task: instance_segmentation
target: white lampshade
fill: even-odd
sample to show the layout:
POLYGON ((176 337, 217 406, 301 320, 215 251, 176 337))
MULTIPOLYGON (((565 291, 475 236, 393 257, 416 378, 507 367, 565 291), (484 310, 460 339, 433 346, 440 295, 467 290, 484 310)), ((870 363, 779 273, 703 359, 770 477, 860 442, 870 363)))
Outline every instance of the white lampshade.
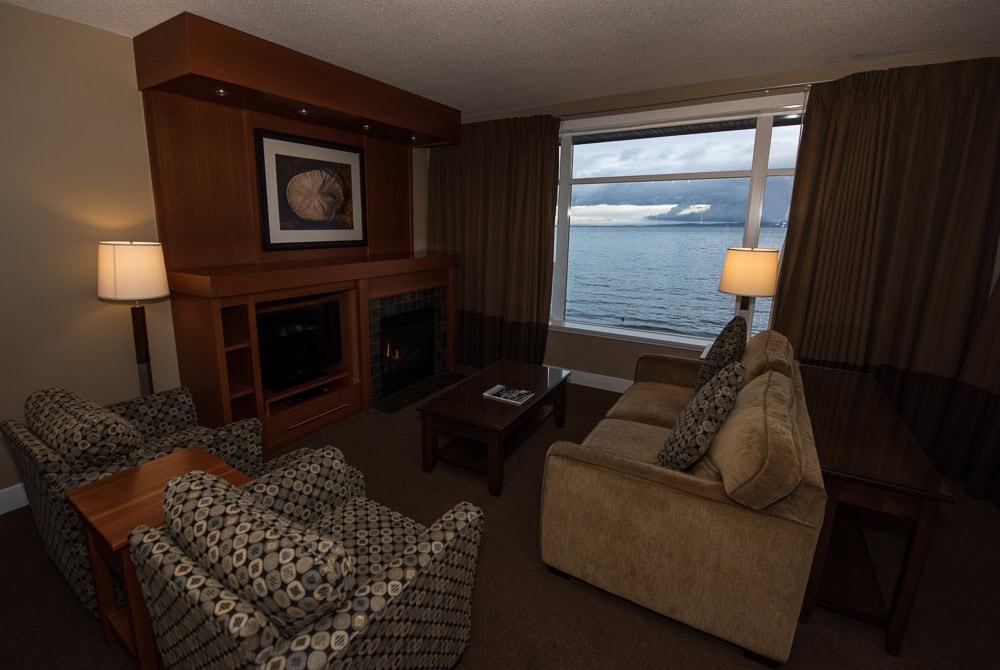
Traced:
POLYGON ((98 264, 98 297, 111 300, 143 300, 159 298, 169 295, 169 290, 161 244, 154 242, 103 241, 99 243, 98 264))
POLYGON ((778 250, 765 248, 728 248, 725 259, 718 289, 721 292, 742 296, 760 297, 773 296, 776 291, 778 268, 778 250))

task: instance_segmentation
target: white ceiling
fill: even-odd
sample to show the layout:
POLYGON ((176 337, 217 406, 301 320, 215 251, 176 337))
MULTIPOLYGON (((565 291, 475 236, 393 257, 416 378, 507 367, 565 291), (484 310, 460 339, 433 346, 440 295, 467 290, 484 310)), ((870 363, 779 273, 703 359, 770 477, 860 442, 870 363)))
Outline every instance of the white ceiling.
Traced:
POLYGON ((286 0, 6 0, 13 4, 132 37, 185 10, 455 107, 466 117, 626 93, 908 54, 997 46, 1000 42, 1000 0, 286 0))

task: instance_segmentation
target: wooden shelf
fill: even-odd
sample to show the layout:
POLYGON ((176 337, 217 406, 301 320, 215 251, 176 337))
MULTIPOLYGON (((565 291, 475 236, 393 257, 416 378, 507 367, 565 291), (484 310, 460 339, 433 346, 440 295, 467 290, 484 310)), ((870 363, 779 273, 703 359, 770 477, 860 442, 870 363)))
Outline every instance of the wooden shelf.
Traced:
POLYGON ((352 373, 348 370, 337 369, 315 379, 309 381, 278 392, 268 391, 264 392, 265 403, 270 405, 301 394, 306 393, 320 387, 332 385, 343 380, 349 380, 352 373))

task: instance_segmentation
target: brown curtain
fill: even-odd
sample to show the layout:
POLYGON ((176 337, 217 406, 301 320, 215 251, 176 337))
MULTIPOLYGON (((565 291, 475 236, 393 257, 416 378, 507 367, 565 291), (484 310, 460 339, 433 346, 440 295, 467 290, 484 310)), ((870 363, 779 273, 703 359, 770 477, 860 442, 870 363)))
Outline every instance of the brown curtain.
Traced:
POLYGON ((544 355, 550 309, 554 226, 558 177, 559 120, 550 116, 534 116, 463 125, 460 145, 432 149, 430 154, 428 243, 432 249, 457 253, 462 257, 459 273, 459 354, 462 361, 480 367, 505 357, 540 364, 544 355))
POLYGON ((779 289, 775 302, 774 327, 789 336, 800 360, 867 370, 875 373, 936 463, 949 476, 966 479, 971 493, 990 496, 1000 483, 1000 445, 998 441, 996 341, 1000 324, 996 295, 987 313, 1000 228, 1000 59, 994 58, 857 74, 813 87, 803 127, 779 289), (980 374, 992 365, 992 376, 980 374))

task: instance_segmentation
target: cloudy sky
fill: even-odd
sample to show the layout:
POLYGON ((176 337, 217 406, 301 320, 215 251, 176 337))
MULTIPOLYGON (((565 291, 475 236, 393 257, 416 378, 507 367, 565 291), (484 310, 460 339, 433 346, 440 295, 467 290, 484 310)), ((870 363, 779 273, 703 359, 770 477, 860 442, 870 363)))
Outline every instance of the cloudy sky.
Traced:
MULTIPOLYGON (((749 180, 745 178, 678 180, 575 185, 573 189, 571 219, 573 225, 587 225, 675 223, 727 223, 742 222, 745 216, 749 180)), ((577 178, 683 174, 731 170, 749 170, 752 162, 754 129, 576 145, 574 149, 573 176, 577 178)), ((769 167, 794 167, 800 126, 781 126, 773 129, 769 167)), ((763 219, 765 223, 776 223, 786 219, 792 178, 773 177, 768 180, 763 219)))

